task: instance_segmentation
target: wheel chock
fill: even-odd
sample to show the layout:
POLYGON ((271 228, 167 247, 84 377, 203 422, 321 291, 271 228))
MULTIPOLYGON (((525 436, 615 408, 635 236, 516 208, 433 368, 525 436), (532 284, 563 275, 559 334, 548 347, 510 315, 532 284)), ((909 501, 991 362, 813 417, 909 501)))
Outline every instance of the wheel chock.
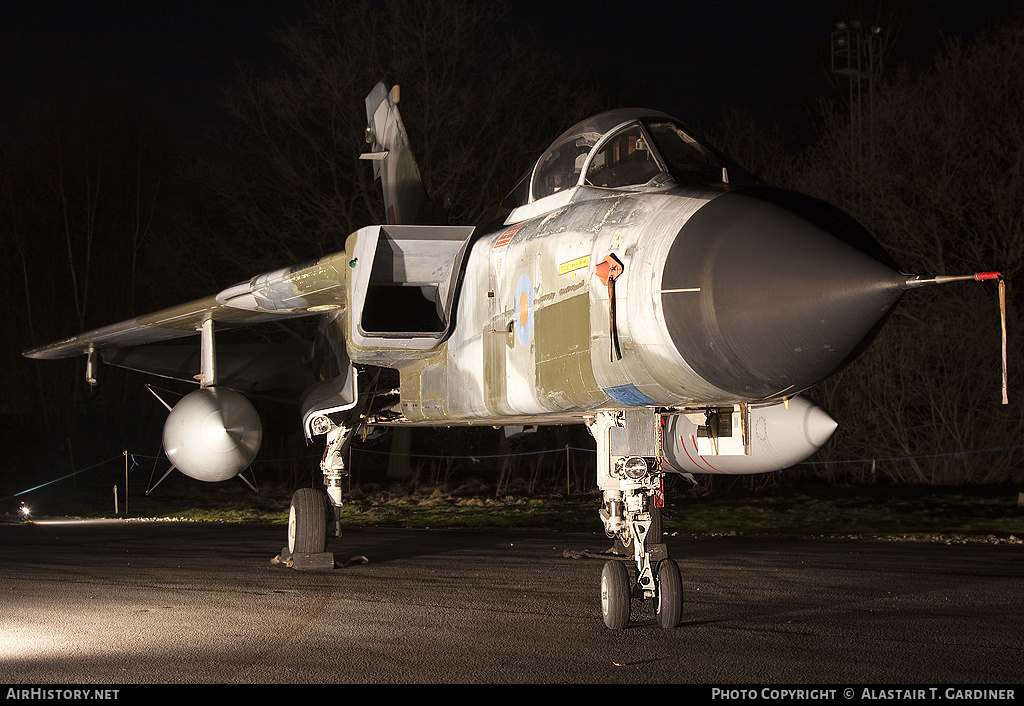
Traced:
POLYGON ((333 570, 335 567, 335 558, 333 552, 311 553, 298 553, 292 554, 286 546, 282 550, 279 556, 274 558, 274 563, 279 563, 283 564, 287 567, 302 571, 314 571, 333 570))

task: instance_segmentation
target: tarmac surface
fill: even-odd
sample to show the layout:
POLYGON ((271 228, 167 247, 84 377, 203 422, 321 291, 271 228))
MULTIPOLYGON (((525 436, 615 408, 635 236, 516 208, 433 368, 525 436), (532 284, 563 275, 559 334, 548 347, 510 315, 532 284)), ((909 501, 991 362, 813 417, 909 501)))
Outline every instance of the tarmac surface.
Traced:
POLYGON ((1019 653, 1024 626, 1024 546, 764 537, 671 537, 666 540, 682 570, 686 601, 681 628, 658 629, 650 602, 634 601, 631 624, 624 631, 607 631, 600 618, 598 587, 603 560, 586 556, 609 546, 603 535, 522 532, 356 529, 330 542, 337 568, 304 572, 272 562, 284 543, 284 527, 160 521, 55 521, 0 525, 0 677, 3 684, 404 683, 598 683, 821 684, 844 685, 885 684, 1021 684, 1024 671, 1019 653))

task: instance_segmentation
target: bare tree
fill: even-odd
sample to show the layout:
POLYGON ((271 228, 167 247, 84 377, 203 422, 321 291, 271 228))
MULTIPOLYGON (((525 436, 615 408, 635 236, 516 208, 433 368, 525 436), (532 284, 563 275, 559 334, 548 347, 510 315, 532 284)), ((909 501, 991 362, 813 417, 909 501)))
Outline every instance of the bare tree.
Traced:
POLYGON ((216 194, 224 211, 216 220, 205 223, 196 244, 213 259, 230 258, 228 265, 248 274, 284 260, 293 262, 340 249, 350 231, 383 219, 383 208, 368 165, 357 158, 364 149, 365 96, 378 80, 400 85, 403 116, 430 198, 446 208, 446 219, 469 224, 485 217, 553 134, 597 109, 598 92, 579 81, 555 73, 556 62, 545 52, 524 46, 505 31, 503 4, 456 0, 416 4, 387 0, 380 2, 327 2, 314 7, 308 20, 278 33, 285 64, 263 73, 243 72, 224 100, 235 127, 218 135, 218 158, 195 163, 192 174, 216 194))
MULTIPOLYGON (((100 95, 74 105, 56 102, 32 108, 24 117, 25 128, 5 141, 0 167, 0 234, 11 256, 0 264, 6 291, 3 319, 9 345, 4 350, 3 398, 17 403, 20 412, 31 406, 42 414, 70 421, 74 397, 67 394, 81 378, 74 366, 56 366, 46 369, 19 356, 24 348, 135 315, 136 293, 158 279, 160 271, 140 273, 167 159, 150 137, 137 109, 100 95)), ((115 399, 124 391, 113 385, 105 392, 115 399)))

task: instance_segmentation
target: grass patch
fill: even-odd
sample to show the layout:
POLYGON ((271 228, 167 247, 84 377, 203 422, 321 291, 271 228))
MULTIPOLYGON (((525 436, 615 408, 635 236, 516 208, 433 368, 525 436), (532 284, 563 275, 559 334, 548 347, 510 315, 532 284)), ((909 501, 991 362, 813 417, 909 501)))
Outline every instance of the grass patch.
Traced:
POLYGON ((741 534, 763 534, 821 536, 899 537, 913 539, 976 539, 1018 541, 1024 536, 1024 508, 1019 506, 1017 493, 1007 488, 904 488, 883 490, 860 488, 819 488, 809 490, 781 489, 755 495, 730 494, 700 498, 683 498, 666 509, 664 524, 666 530, 691 534, 729 532, 741 534))
MULTIPOLYGON (((1018 505, 1017 489, 1002 487, 956 488, 860 488, 825 486, 772 487, 755 490, 717 491, 698 496, 691 492, 672 491, 662 519, 665 532, 688 535, 719 534, 885 537, 955 541, 1021 542, 1024 537, 1024 508, 1018 505)), ((411 492, 378 488, 350 489, 340 514, 343 527, 480 528, 599 532, 603 529, 597 513, 601 502, 598 491, 567 497, 560 493, 494 496, 494 489, 478 484, 459 488, 435 488, 411 492)), ((206 485, 180 476, 147 496, 137 487, 130 495, 126 512, 122 493, 115 516, 112 488, 91 486, 51 487, 22 497, 37 516, 169 518, 197 521, 286 524, 292 488, 265 486, 254 492, 239 481, 206 485)), ((18 504, 10 499, 1 510, 10 517, 18 504)))
POLYGON ((596 499, 564 499, 556 497, 510 497, 502 498, 482 497, 460 498, 433 493, 430 497, 377 497, 354 500, 342 508, 341 517, 344 526, 396 526, 414 528, 510 528, 567 531, 595 531, 600 529, 596 508, 596 499))

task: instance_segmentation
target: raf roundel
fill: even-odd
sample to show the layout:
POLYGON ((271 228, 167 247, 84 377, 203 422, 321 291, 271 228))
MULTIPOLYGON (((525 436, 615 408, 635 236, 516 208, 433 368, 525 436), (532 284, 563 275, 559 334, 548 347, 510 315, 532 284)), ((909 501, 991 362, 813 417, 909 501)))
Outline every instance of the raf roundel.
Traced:
POLYGON ((526 346, 529 342, 532 334, 533 320, 533 292, 530 280, 526 274, 521 274, 517 284, 514 305, 515 314, 514 321, 514 329, 519 343, 526 346))

